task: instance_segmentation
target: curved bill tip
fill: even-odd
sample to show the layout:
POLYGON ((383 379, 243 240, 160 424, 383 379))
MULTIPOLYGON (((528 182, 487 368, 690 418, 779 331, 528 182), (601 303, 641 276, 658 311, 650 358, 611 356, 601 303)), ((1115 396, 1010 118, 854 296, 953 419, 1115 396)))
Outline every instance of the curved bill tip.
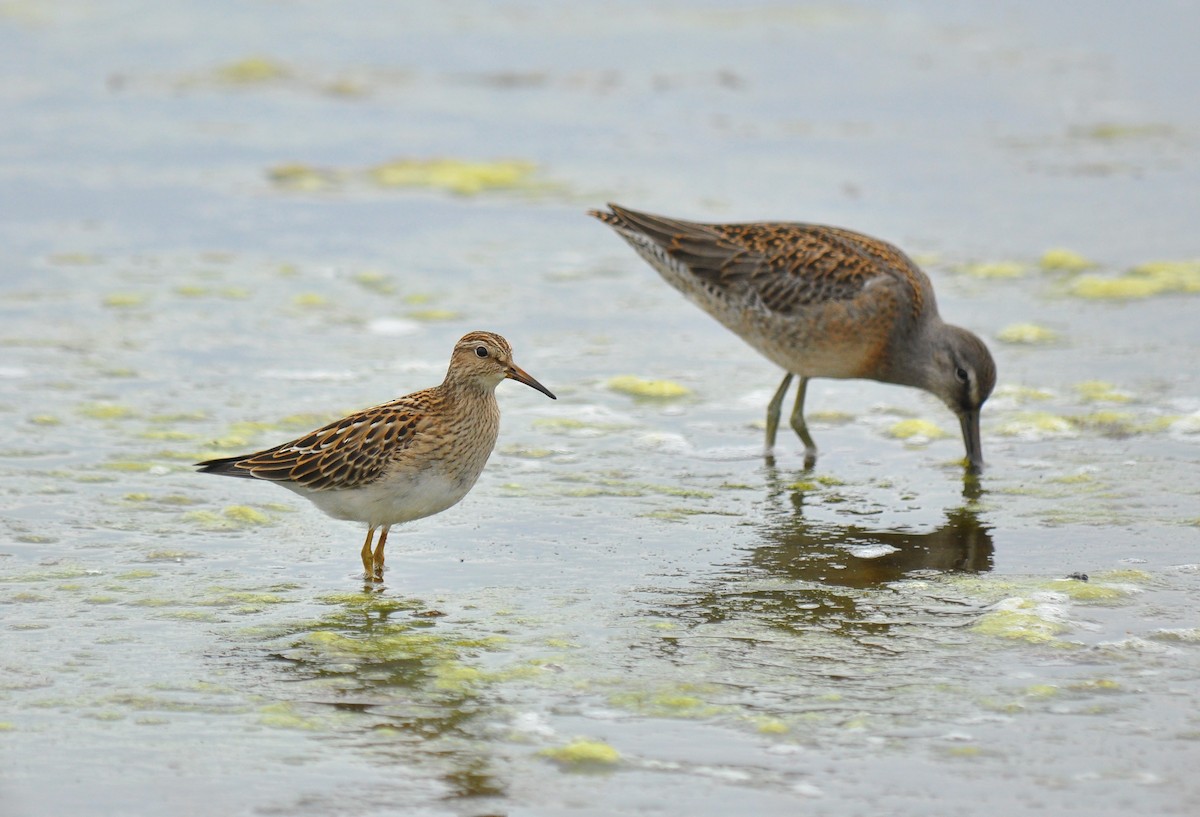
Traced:
POLYGON ((959 416, 966 453, 966 458, 969 472, 976 474, 982 473, 984 466, 982 451, 980 429, 980 414, 978 410, 962 411, 959 416))
POLYGON ((531 387, 543 393, 552 399, 557 399, 553 393, 521 368, 514 364, 510 364, 505 371, 505 377, 509 379, 513 379, 531 387))

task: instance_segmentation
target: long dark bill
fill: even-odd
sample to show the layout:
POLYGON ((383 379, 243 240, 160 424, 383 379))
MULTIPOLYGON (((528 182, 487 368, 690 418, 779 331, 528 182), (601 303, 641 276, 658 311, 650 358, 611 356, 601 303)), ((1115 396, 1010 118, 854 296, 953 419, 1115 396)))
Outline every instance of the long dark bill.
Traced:
POLYGON ((976 410, 968 410, 959 414, 969 471, 976 474, 982 473, 984 466, 982 451, 980 429, 980 412, 976 410))
POLYGON ((515 364, 510 364, 505 372, 506 378, 515 380, 531 387, 543 393, 552 399, 557 399, 554 394, 529 374, 515 364))

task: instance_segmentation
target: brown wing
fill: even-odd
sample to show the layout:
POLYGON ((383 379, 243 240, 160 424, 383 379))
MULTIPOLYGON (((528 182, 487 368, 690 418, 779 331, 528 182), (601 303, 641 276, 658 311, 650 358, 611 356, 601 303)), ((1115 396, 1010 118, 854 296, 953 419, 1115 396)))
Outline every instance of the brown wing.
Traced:
POLYGON ((412 444, 420 432, 421 420, 425 413, 421 392, 389 403, 361 411, 327 425, 297 439, 254 454, 211 460, 198 464, 203 472, 297 484, 311 490, 332 490, 358 487, 373 482, 382 476, 395 452, 412 444))
POLYGON ((922 274, 901 250, 885 242, 841 228, 799 223, 704 224, 648 214, 609 204, 612 212, 591 211, 593 215, 619 230, 635 232, 653 241, 669 256, 710 286, 725 290, 752 289, 772 312, 787 314, 806 305, 856 298, 871 281, 884 277, 895 279, 912 289, 914 316, 923 308, 922 274))

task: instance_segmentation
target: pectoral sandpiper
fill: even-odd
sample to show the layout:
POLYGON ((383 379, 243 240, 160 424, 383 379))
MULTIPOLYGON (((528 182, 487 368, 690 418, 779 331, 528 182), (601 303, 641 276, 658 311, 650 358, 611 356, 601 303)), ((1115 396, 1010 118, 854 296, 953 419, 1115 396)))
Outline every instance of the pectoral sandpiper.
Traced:
POLYGON ((458 503, 474 485, 492 451, 497 438, 500 414, 493 390, 506 377, 528 385, 555 399, 555 395, 514 363, 509 343, 498 334, 479 331, 467 334, 455 345, 443 383, 353 414, 296 439, 256 453, 198 462, 202 472, 274 482, 304 497, 333 518, 367 523, 368 531, 360 556, 369 578, 382 579, 384 549, 391 526, 436 514, 458 503), (382 530, 372 551, 375 530, 382 530))
POLYGON ((815 462, 816 448, 802 414, 807 384, 811 378, 862 378, 920 388, 938 397, 958 416, 970 470, 978 472, 983 466, 979 424, 980 410, 997 379, 995 365, 986 345, 972 332, 941 321, 930 280, 901 250, 881 240, 840 228, 800 223, 707 224, 651 215, 610 204, 610 210, 589 213, 612 227, 673 286, 787 373, 767 407, 766 450, 773 449, 782 404, 794 375, 801 379, 790 423, 805 446, 807 468, 815 462))

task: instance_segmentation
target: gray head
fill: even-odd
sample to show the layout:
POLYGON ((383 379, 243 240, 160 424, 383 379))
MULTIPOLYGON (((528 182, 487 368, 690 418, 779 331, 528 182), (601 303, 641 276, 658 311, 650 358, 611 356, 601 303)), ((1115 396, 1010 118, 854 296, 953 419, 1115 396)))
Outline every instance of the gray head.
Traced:
POLYGON ((948 324, 942 324, 932 337, 932 357, 927 368, 923 371, 920 386, 938 397, 959 417, 966 453, 971 469, 977 472, 982 470, 983 462, 979 423, 981 407, 993 390, 996 379, 996 367, 988 348, 979 337, 967 330, 948 324))

